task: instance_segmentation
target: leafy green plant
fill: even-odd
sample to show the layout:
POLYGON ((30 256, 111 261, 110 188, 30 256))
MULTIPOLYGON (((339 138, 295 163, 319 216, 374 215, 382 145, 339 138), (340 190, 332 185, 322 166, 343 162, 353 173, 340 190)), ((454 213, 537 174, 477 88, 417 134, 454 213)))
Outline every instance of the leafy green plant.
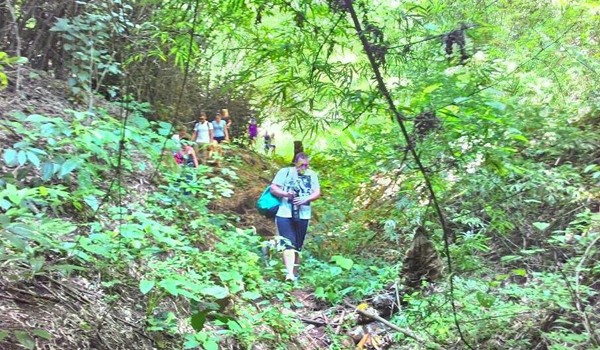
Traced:
POLYGON ((27 59, 23 57, 11 57, 5 52, 0 51, 0 90, 4 89, 8 84, 8 78, 4 70, 5 67, 8 66, 10 67, 16 64, 22 64, 27 62, 27 59))
MULTIPOLYGON (((93 94, 97 92, 108 75, 121 75, 120 65, 115 59, 116 52, 112 51, 110 41, 116 37, 124 34, 127 28, 133 26, 127 19, 127 12, 132 10, 132 6, 119 0, 114 2, 104 1, 89 3, 81 3, 86 8, 80 15, 70 18, 59 18, 51 29, 51 31, 59 32, 65 42, 63 48, 71 57, 71 63, 70 67, 71 75, 69 82, 73 95, 85 94, 88 100, 88 110, 92 110, 94 103, 93 94)), ((109 96, 115 97, 117 93, 117 87, 113 86, 108 89, 109 96)))

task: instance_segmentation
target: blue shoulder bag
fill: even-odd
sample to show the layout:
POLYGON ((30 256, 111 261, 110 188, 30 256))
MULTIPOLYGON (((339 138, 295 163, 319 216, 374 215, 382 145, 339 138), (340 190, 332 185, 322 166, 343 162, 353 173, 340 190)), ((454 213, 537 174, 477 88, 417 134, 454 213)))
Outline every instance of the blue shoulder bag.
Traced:
MULTIPOLYGON (((262 193, 256 203, 256 207, 259 213, 264 216, 268 218, 273 218, 275 217, 281 203, 281 199, 273 195, 270 190, 270 185, 268 185, 262 193)), ((286 182, 290 171, 288 167, 288 173, 286 176, 286 182)))

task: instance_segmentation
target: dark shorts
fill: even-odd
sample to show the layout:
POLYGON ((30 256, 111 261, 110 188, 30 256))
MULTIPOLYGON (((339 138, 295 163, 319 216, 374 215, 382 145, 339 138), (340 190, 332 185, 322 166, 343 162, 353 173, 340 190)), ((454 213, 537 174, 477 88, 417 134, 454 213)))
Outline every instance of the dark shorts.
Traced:
POLYGON ((281 237, 285 238, 282 243, 285 245, 286 249, 294 249, 298 251, 301 250, 306 236, 309 220, 305 219, 294 220, 291 218, 276 217, 276 223, 279 233, 281 237))
POLYGON ((218 136, 220 137, 215 136, 214 139, 216 141, 219 143, 223 142, 225 140, 225 136, 218 136))

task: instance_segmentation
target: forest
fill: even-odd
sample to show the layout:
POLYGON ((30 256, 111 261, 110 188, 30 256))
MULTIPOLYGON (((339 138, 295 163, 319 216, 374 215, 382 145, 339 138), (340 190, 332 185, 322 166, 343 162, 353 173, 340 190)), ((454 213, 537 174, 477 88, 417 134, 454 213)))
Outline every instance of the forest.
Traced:
POLYGON ((600 2, 591 0, 103 0, 0 0, 0 349, 164 349, 297 350, 522 349, 543 350, 600 349, 600 89, 600 2), (320 198, 314 200, 298 273, 289 279, 282 257, 289 249, 279 238, 274 220, 257 212, 256 202, 281 168, 301 174, 296 155, 303 149, 310 174, 318 174, 320 198), (201 134, 204 113, 211 122, 219 113, 226 121, 227 139, 209 146, 187 140, 201 134), (191 163, 179 165, 181 152, 191 163))

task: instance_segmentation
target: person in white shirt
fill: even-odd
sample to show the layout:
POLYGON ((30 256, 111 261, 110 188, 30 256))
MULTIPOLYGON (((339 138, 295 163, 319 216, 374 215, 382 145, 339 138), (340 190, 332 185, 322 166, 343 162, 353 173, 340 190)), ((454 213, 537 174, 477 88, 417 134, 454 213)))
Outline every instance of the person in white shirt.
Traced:
POLYGON ((196 143, 200 157, 202 163, 206 163, 207 158, 211 158, 211 151, 210 147, 213 141, 213 124, 207 121, 207 117, 205 112, 201 112, 199 118, 198 122, 195 124, 194 129, 193 137, 192 138, 196 143))

